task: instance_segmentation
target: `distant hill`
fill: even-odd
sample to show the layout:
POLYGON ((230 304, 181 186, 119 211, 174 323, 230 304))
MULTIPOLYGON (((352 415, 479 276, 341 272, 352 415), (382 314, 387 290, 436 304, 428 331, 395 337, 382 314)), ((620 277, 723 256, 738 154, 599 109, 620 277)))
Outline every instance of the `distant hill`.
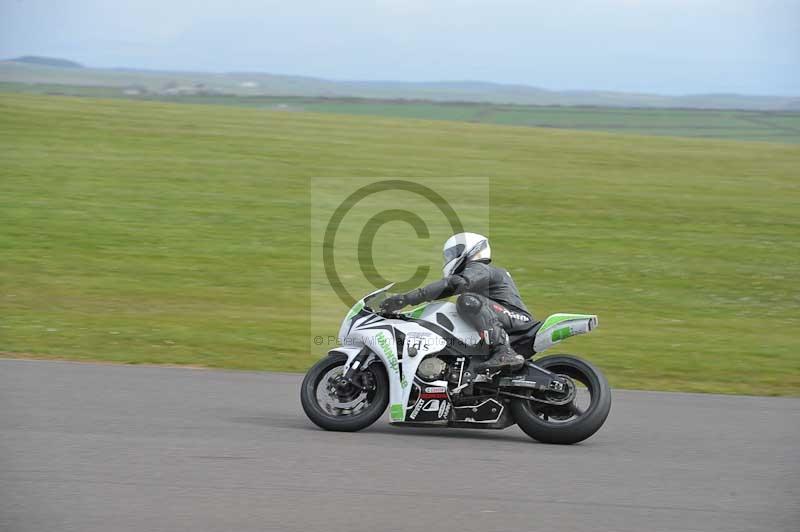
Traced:
POLYGON ((37 56, 22 56, 8 60, 17 63, 23 63, 39 65, 62 68, 83 68, 82 64, 66 59, 37 56))
POLYGON ((69 60, 27 56, 7 61, 0 61, 0 82, 70 86, 115 88, 138 94, 209 94, 245 96, 286 96, 430 101, 435 102, 473 102, 545 106, 639 108, 726 109, 785 111, 797 111, 800 107, 800 97, 723 94, 704 94, 679 96, 603 91, 555 91, 531 86, 472 81, 413 82, 388 81, 338 81, 312 77, 240 72, 215 73, 201 72, 87 68, 69 60))

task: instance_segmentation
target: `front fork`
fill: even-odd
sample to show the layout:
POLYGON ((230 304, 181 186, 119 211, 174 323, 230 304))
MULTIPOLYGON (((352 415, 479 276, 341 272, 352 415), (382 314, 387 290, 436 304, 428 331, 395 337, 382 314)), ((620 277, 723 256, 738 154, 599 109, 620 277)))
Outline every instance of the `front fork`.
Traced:
POLYGON ((354 386, 360 390, 364 390, 368 388, 368 384, 365 384, 362 379, 357 378, 360 372, 360 369, 364 367, 371 354, 371 350, 364 346, 354 358, 345 372, 337 381, 336 385, 339 390, 344 391, 350 386, 354 386))

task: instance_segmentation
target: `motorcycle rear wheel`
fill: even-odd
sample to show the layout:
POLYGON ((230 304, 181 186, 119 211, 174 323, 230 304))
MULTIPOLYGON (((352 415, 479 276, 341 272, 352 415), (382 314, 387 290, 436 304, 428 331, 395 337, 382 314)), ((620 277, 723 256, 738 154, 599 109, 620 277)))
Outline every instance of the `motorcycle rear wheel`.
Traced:
POLYGON ((511 404, 511 411, 516 422, 524 432, 537 441, 555 444, 573 444, 587 439, 600 429, 609 414, 611 406, 611 388, 601 371, 588 362, 570 355, 553 355, 535 361, 536 365, 555 373, 567 376, 577 385, 587 389, 590 400, 588 407, 581 409, 575 400, 570 404, 559 407, 550 406, 524 399, 514 399, 511 404))
POLYGON ((343 396, 331 390, 337 379, 342 373, 347 358, 343 355, 334 354, 321 359, 308 371, 301 385, 301 402, 304 412, 313 423, 325 430, 351 432, 359 431, 373 424, 386 410, 389 400, 389 383, 385 368, 379 363, 373 363, 361 371, 367 373, 367 380, 372 383, 372 389, 365 391, 353 388, 350 393, 343 396))

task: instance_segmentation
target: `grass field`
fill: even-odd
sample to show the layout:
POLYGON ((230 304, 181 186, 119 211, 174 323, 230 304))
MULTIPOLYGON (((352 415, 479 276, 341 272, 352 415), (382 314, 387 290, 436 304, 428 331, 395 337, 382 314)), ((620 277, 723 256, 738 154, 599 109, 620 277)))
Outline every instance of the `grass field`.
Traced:
MULTIPOLYGON (((357 101, 353 102, 339 101, 312 101, 295 104, 298 108, 308 111, 380 116, 463 121, 491 124, 603 131, 633 134, 748 140, 793 143, 800 143, 800 113, 745 111, 727 111, 672 109, 623 109, 607 108, 519 106, 460 103, 456 104, 444 104, 418 102, 404 103, 357 101)), ((291 108, 292 102, 283 102, 291 108)))
MULTIPOLYGON (((309 351, 309 239, 310 201, 309 178, 420 176, 435 182, 449 176, 491 177, 491 235, 495 257, 513 272, 525 298, 538 317, 557 311, 589 311, 599 314, 602 326, 590 335, 569 340, 562 348, 590 358, 604 369, 615 386, 654 389, 797 395, 800 391, 800 280, 800 148, 794 145, 650 137, 449 122, 258 110, 231 107, 1 94, 0 107, 0 352, 33 356, 300 371, 322 354, 309 351)), ((340 307, 328 300, 313 302, 315 313, 329 309, 338 322, 340 307)), ((430 242, 431 261, 436 263, 438 242, 430 242)), ((395 247, 419 245, 416 237, 395 247)))
POLYGON ((0 91, 74 95, 107 98, 120 98, 177 103, 225 105, 257 109, 278 110, 289 112, 306 112, 460 121, 489 124, 615 132, 628 134, 655 135, 794 143, 800 143, 800 112, 727 110, 621 108, 605 107, 570 107, 490 104, 486 103, 418 101, 266 96, 200 95, 167 96, 163 95, 126 96, 119 87, 88 87, 42 84, 0 83, 0 91))

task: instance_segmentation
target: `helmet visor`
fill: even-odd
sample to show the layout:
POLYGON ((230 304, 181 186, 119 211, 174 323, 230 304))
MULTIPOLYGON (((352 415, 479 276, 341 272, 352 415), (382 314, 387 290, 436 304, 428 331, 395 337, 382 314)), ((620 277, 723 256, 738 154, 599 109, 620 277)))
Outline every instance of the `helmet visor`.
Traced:
POLYGON ((444 259, 445 264, 459 257, 464 252, 465 248, 465 244, 458 244, 449 248, 448 248, 443 251, 444 259))

